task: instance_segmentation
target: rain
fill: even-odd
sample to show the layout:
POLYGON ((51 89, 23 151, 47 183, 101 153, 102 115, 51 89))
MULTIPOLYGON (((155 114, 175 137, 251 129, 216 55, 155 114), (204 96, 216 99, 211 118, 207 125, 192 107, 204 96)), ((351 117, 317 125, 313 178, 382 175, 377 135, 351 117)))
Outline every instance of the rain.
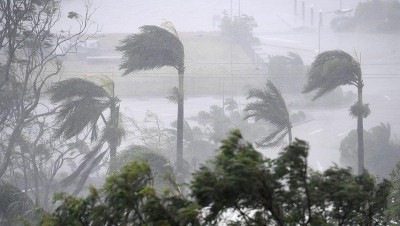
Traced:
POLYGON ((0 7, 0 225, 107 225, 229 225, 373 225, 400 225, 398 207, 400 176, 400 106, 400 2, 396 0, 202 0, 139 1, 73 0, 3 0, 0 7), (370 205, 376 207, 368 220, 364 212, 370 205), (71 202, 79 203, 80 207, 73 210, 71 202), (338 198, 352 205, 338 204, 338 198))

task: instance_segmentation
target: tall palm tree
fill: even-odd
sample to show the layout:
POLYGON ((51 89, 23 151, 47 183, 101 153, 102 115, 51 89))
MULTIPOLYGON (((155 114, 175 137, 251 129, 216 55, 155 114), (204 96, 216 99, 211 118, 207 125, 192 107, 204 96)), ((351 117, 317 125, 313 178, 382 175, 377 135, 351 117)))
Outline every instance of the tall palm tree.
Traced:
POLYGON ((58 122, 58 126, 55 133, 55 137, 62 137, 66 139, 70 139, 86 131, 91 135, 91 140, 97 142, 93 149, 89 153, 85 154, 84 160, 73 173, 64 180, 64 184, 71 184, 69 183, 80 175, 81 178, 75 191, 76 194, 83 186, 93 168, 97 166, 108 152, 110 157, 110 172, 115 171, 115 161, 117 148, 120 144, 124 131, 119 122, 120 115, 119 110, 119 104, 120 100, 115 96, 113 80, 106 78, 100 78, 102 86, 90 81, 78 78, 73 78, 61 81, 52 86, 49 91, 51 95, 51 99, 52 103, 60 104, 60 109, 57 113, 56 118, 58 122), (99 125, 102 121, 104 125, 100 132, 99 125), (102 147, 107 142, 108 146, 104 151, 102 147), (108 118, 106 118, 105 112, 107 112, 108 118))
POLYGON ((122 62, 119 68, 124 70, 124 75, 141 70, 151 70, 160 68, 166 66, 174 67, 178 71, 179 79, 179 92, 178 103, 177 126, 177 154, 176 158, 177 170, 180 174, 183 169, 183 130, 184 108, 184 92, 183 87, 185 66, 184 68, 184 48, 182 42, 180 41, 176 31, 170 21, 163 24, 166 29, 156 26, 151 26, 147 25, 140 28, 140 33, 131 35, 121 41, 121 45, 117 47, 117 50, 121 51, 123 55, 122 62))
POLYGON ((244 110, 244 111, 248 112, 244 119, 253 118, 257 121, 261 119, 273 125, 275 128, 270 134, 256 144, 262 147, 274 147, 282 143, 282 141, 286 135, 288 135, 289 143, 292 141, 292 133, 291 131, 292 125, 287 107, 283 97, 280 92, 270 80, 266 84, 266 89, 262 90, 258 89, 250 89, 247 99, 256 99, 254 102, 248 103, 244 110))
POLYGON ((357 118, 358 149, 358 173, 361 174, 364 172, 364 152, 363 129, 363 118, 365 118, 371 113, 367 104, 363 104, 362 94, 364 85, 362 77, 362 73, 359 61, 358 61, 346 52, 339 50, 334 50, 328 51, 322 53, 317 56, 312 64, 307 76, 308 76, 307 82, 302 93, 307 93, 312 91, 316 91, 313 101, 342 85, 352 85, 356 87, 358 92, 358 101, 349 109, 352 116, 357 118))

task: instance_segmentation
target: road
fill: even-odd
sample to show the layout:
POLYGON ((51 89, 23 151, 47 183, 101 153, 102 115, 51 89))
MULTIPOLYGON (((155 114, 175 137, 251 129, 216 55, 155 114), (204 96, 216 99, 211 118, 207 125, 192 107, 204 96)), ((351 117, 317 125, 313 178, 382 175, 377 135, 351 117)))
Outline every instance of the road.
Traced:
MULTIPOLYGON (((349 115, 348 106, 332 108, 320 108, 290 109, 293 110, 302 110, 310 121, 294 126, 293 131, 294 137, 305 140, 309 143, 311 147, 309 159, 309 164, 316 169, 319 165, 325 168, 335 163, 339 163, 339 148, 340 142, 347 134, 351 130, 356 129, 356 120, 349 115)), ((121 108, 125 115, 140 121, 144 119, 145 114, 148 110, 159 115, 160 119, 168 126, 170 122, 176 120, 176 105, 168 102, 166 99, 154 98, 123 98, 121 104, 121 108)), ((370 101, 372 113, 364 122, 365 130, 378 125, 382 122, 391 124, 393 137, 398 138, 400 133, 400 120, 397 116, 399 111, 399 104, 393 106, 393 102, 400 103, 400 96, 393 96, 393 99, 389 100, 384 97, 369 98, 367 95, 366 101, 370 101)), ((221 99, 213 97, 199 97, 195 98, 187 98, 185 101, 185 118, 190 118, 197 115, 199 111, 209 111, 210 105, 222 105, 221 99)), ((279 150, 263 150, 264 155, 275 157, 279 150)), ((243 106, 246 102, 243 97, 234 97, 243 106)), ((189 120, 189 124, 194 122, 189 120)))

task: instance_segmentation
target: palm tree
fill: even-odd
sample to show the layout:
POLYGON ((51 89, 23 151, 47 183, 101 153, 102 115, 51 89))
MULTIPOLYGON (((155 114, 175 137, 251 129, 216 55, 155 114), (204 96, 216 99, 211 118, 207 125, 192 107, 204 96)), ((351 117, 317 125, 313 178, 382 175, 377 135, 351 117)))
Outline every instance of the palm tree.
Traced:
POLYGON ((98 85, 90 81, 78 78, 74 78, 61 81, 52 86, 49 91, 51 95, 51 102, 60 104, 60 109, 57 113, 56 118, 58 122, 58 126, 55 133, 55 137, 62 137, 66 139, 70 139, 86 131, 91 135, 91 141, 97 140, 97 142, 93 149, 85 155, 84 160, 72 174, 65 179, 63 184, 68 184, 80 175, 81 178, 75 191, 76 194, 83 186, 93 168, 97 166, 108 152, 110 156, 110 172, 115 171, 115 161, 117 148, 120 144, 124 131, 120 125, 119 100, 115 95, 114 90, 114 84, 112 80, 108 78, 100 78, 102 85, 98 85), (104 125, 100 135, 99 125, 101 121, 104 125), (108 146, 105 151, 102 148, 106 142, 108 146), (104 115, 108 111, 108 120, 104 115))
POLYGON ((178 71, 179 79, 179 92, 178 103, 177 126, 177 154, 176 158, 177 170, 180 174, 183 169, 183 130, 184 108, 184 98, 183 81, 185 68, 184 65, 184 48, 182 43, 179 39, 176 31, 170 21, 163 24, 166 29, 156 26, 151 26, 147 25, 140 28, 140 33, 131 35, 121 41, 121 45, 116 48, 124 54, 120 68, 124 70, 124 75, 141 70, 151 70, 160 68, 166 66, 174 67, 178 71))
POLYGON ((22 191, 10 184, 4 181, 0 181, 0 222, 3 225, 20 225, 22 219, 24 219, 26 222, 29 221, 34 224, 38 222, 41 217, 42 209, 40 209, 36 206, 31 198, 27 195, 27 191, 22 191))
POLYGON ((308 79, 303 91, 304 94, 313 91, 317 91, 313 99, 314 100, 332 91, 342 85, 352 85, 356 87, 358 92, 358 101, 349 109, 352 116, 357 118, 358 149, 358 173, 361 174, 364 172, 364 152, 363 129, 363 118, 365 118, 371 113, 367 104, 363 104, 362 96, 363 86, 364 86, 360 64, 357 60, 347 53, 341 50, 325 51, 318 55, 312 64, 308 74, 308 79))
POLYGON ((288 134, 289 144, 292 140, 292 133, 291 131, 292 125, 287 107, 283 97, 280 92, 270 80, 266 84, 266 89, 262 90, 258 89, 250 89, 247 99, 256 99, 256 101, 247 104, 244 111, 248 112, 244 119, 253 118, 257 121, 261 119, 275 126, 275 128, 270 134, 256 144, 262 147, 275 147, 282 143, 283 138, 288 134))
POLYGON ((161 193, 167 188, 174 188, 171 183, 174 179, 174 169, 167 158, 161 153, 157 150, 152 149, 151 147, 139 145, 134 145, 129 147, 128 147, 117 154, 116 162, 117 171, 121 171, 124 165, 133 160, 137 161, 137 160, 146 162, 149 166, 151 170, 152 176, 154 180, 154 185, 157 191, 161 193))

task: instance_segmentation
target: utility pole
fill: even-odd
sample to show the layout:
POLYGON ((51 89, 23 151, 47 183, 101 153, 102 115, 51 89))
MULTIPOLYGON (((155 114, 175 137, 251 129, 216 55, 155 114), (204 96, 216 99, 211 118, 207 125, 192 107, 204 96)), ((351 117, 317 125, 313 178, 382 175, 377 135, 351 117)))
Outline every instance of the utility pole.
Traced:
POLYGON ((240 20, 241 17, 241 0, 239 0, 238 3, 238 14, 240 20))
POLYGON ((303 25, 305 21, 305 1, 303 0, 302 3, 302 15, 303 25))
POLYGON ((310 12, 310 21, 312 27, 314 23, 314 7, 315 6, 311 5, 310 12))
POLYGON ((296 25, 297 19, 297 0, 294 0, 294 22, 296 25))

